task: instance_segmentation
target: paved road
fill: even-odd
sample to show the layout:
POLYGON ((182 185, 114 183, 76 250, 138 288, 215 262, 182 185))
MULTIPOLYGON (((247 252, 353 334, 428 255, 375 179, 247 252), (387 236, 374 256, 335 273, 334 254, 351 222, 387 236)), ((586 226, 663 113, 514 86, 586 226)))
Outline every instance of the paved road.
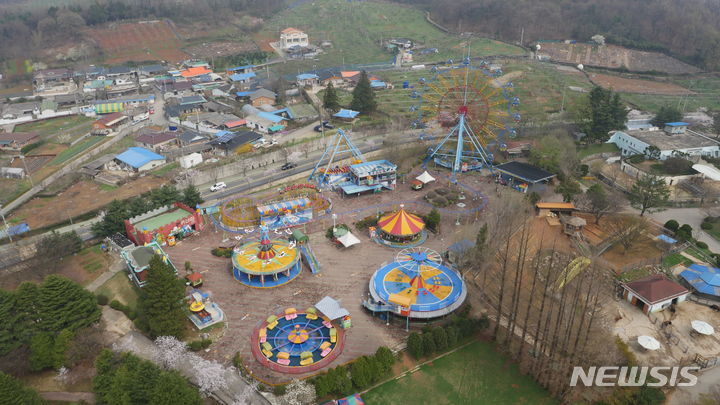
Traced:
POLYGON ((700 399, 700 395, 704 394, 708 394, 711 399, 720 400, 718 396, 717 390, 720 389, 720 367, 714 367, 699 375, 697 385, 690 387, 676 387, 665 404, 668 405, 684 405, 696 403, 700 399))
POLYGON ((704 208, 672 208, 662 211, 645 215, 652 218, 661 224, 663 224, 669 220, 674 219, 680 223, 678 224, 688 224, 692 226, 693 230, 693 235, 695 238, 708 244, 709 249, 714 252, 720 252, 720 243, 714 238, 701 229, 701 224, 704 218, 708 215, 704 208))

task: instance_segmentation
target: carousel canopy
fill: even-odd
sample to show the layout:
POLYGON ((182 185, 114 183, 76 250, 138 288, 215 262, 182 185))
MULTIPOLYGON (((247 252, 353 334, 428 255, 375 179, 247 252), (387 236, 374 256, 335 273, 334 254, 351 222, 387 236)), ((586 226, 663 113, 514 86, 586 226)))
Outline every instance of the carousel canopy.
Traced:
POLYGON ((415 215, 407 213, 401 205, 401 208, 398 212, 386 215, 378 221, 378 227, 385 233, 395 236, 409 236, 417 234, 423 230, 425 226, 425 224, 422 219, 415 215))

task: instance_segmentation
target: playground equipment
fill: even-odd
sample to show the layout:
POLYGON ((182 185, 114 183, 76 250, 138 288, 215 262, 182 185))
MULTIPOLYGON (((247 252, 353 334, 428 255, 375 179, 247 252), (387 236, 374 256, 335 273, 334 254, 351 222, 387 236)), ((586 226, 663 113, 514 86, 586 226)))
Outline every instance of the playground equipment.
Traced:
POLYGON ((509 126, 520 119, 520 115, 514 109, 519 106, 519 99, 511 94, 513 82, 501 80, 502 71, 498 69, 490 72, 488 63, 483 60, 477 68, 471 65, 470 58, 466 57, 461 64, 453 65, 451 60, 445 67, 431 69, 432 78, 420 78, 420 90, 413 90, 409 95, 419 102, 409 108, 418 115, 411 125, 415 128, 426 128, 429 121, 436 120, 442 127, 451 128, 437 145, 429 149, 426 161, 432 160, 438 165, 451 169, 452 173, 479 170, 484 167, 492 170, 493 166, 492 148, 501 150, 506 147, 502 142, 503 137, 515 137, 516 131, 509 126))
POLYGON ((317 370, 332 362, 343 350, 345 335, 343 330, 335 327, 330 318, 314 307, 310 307, 302 312, 293 307, 285 309, 281 312, 270 316, 253 331, 252 340, 252 353, 259 362, 275 371, 289 373, 304 373, 317 370))
POLYGON ((408 323, 410 318, 430 319, 449 314, 461 306, 467 296, 467 287, 458 273, 453 269, 443 265, 441 255, 434 251, 423 247, 414 247, 404 249, 397 254, 394 262, 385 265, 375 272, 369 283, 370 298, 366 299, 362 304, 369 310, 375 312, 385 312, 405 317, 408 323))
POLYGON ((311 271, 311 273, 316 274, 320 272, 320 264, 311 248, 309 244, 309 238, 304 233, 297 229, 292 232, 290 239, 296 243, 300 252, 302 256, 302 260, 311 271))
POLYGON ((420 244, 426 239, 425 223, 421 218, 413 214, 406 212, 402 203, 399 211, 385 215, 378 220, 377 227, 370 227, 370 237, 377 242, 389 246, 402 248, 420 244))
POLYGON ((315 181, 320 187, 339 188, 346 195, 357 195, 367 191, 378 192, 384 188, 391 190, 395 188, 397 166, 386 160, 380 160, 367 162, 360 151, 355 145, 344 130, 338 129, 315 166, 308 179, 310 181, 315 181))
POLYGON ((203 293, 202 291, 194 289, 191 292, 187 300, 189 304, 189 312, 188 317, 199 331, 224 320, 224 314, 218 305, 210 300, 208 293, 203 293))
POLYGON ((290 282, 302 272, 297 243, 278 239, 270 240, 268 227, 262 225, 260 241, 250 242, 235 248, 232 257, 234 278, 243 284, 251 287, 268 288, 276 287, 290 282))

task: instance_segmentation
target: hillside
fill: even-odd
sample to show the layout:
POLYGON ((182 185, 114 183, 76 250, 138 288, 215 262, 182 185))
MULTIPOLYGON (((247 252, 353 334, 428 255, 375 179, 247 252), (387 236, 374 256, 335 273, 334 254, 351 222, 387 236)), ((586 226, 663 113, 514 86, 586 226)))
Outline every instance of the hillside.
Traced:
MULTIPOLYGON (((324 40, 332 41, 333 46, 316 61, 308 61, 291 66, 295 71, 317 67, 340 66, 346 64, 389 62, 394 55, 382 49, 379 42, 384 38, 397 37, 408 38, 423 47, 438 49, 438 53, 423 55, 416 53, 415 62, 422 63, 429 60, 438 61, 454 58, 461 58, 465 50, 465 42, 457 36, 444 33, 427 22, 422 11, 418 9, 393 3, 366 1, 360 2, 341 0, 316 0, 312 2, 304 2, 296 7, 287 9, 271 18, 256 37, 261 46, 278 40, 280 30, 289 27, 294 27, 309 33, 311 43, 317 43, 324 40)), ((471 56, 506 55, 519 55, 525 53, 521 48, 492 40, 475 38, 470 41, 471 56)))
POLYGON ((519 0, 510 2, 502 0, 448 0, 440 2, 433 0, 396 0, 424 8, 431 12, 432 18, 454 30, 483 33, 510 41, 518 41, 524 28, 524 44, 541 39, 575 39, 586 42, 595 34, 605 35, 610 42, 639 49, 663 51, 678 56, 691 63, 709 70, 720 70, 720 0, 519 0))

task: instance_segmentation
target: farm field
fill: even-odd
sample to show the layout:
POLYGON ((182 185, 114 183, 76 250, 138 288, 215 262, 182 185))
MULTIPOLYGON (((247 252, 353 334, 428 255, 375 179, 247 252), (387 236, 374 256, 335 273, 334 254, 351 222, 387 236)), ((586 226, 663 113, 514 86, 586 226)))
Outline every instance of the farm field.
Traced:
POLYGON ((589 75, 592 81, 602 87, 625 93, 661 94, 666 95, 688 95, 693 93, 685 88, 673 83, 629 78, 605 74, 595 73, 590 73, 589 75))
POLYGON ((95 40, 102 50, 107 64, 117 64, 132 61, 138 62, 152 60, 163 60, 171 62, 179 62, 189 56, 181 50, 183 43, 175 34, 168 22, 155 20, 142 22, 115 24, 100 28, 93 28, 86 31, 87 35, 95 40))
POLYGON ((700 69, 658 52, 651 52, 632 49, 614 45, 599 46, 587 43, 576 43, 566 44, 562 42, 540 42, 541 49, 540 54, 549 56, 553 61, 609 68, 625 68, 631 71, 651 71, 675 74, 699 73, 700 69))
MULTIPOLYGON (((334 44, 315 60, 302 61, 277 68, 288 69, 287 73, 297 74, 297 70, 309 70, 315 67, 330 67, 354 64, 366 64, 391 61, 395 57, 381 48, 379 41, 384 38, 395 37, 409 38, 429 48, 437 48, 440 52, 422 56, 416 53, 415 63, 431 61, 444 61, 450 58, 461 58, 467 52, 465 39, 444 33, 427 22, 420 10, 395 4, 378 2, 348 2, 340 0, 319 0, 312 2, 307 2, 291 9, 286 10, 268 21, 263 30, 256 35, 256 41, 267 51, 267 43, 278 41, 280 31, 287 27, 295 27, 308 33, 313 44, 328 39, 334 44)), ((473 57, 496 55, 520 55, 525 52, 520 48, 500 42, 482 38, 469 39, 470 53, 473 57)))
POLYGON ((107 137, 95 136, 91 136, 71 146, 60 153, 48 164, 51 165, 60 165, 73 158, 79 154, 90 148, 96 144, 107 140, 107 137))
POLYGON ((671 105, 682 108, 686 111, 696 111, 701 108, 706 108, 710 110, 716 110, 720 109, 720 78, 711 76, 705 76, 701 77, 687 78, 682 79, 678 78, 672 79, 672 82, 689 90, 693 94, 683 95, 655 95, 633 94, 628 93, 622 94, 623 99, 641 109, 652 111, 656 111, 662 106, 667 105, 671 105))
POLYGON ((421 366, 418 370, 379 386, 362 395, 364 402, 369 405, 397 405, 418 403, 447 404, 492 404, 496 405, 543 404, 557 404, 530 376, 521 375, 516 365, 510 362, 490 343, 477 341, 431 363, 421 366))

